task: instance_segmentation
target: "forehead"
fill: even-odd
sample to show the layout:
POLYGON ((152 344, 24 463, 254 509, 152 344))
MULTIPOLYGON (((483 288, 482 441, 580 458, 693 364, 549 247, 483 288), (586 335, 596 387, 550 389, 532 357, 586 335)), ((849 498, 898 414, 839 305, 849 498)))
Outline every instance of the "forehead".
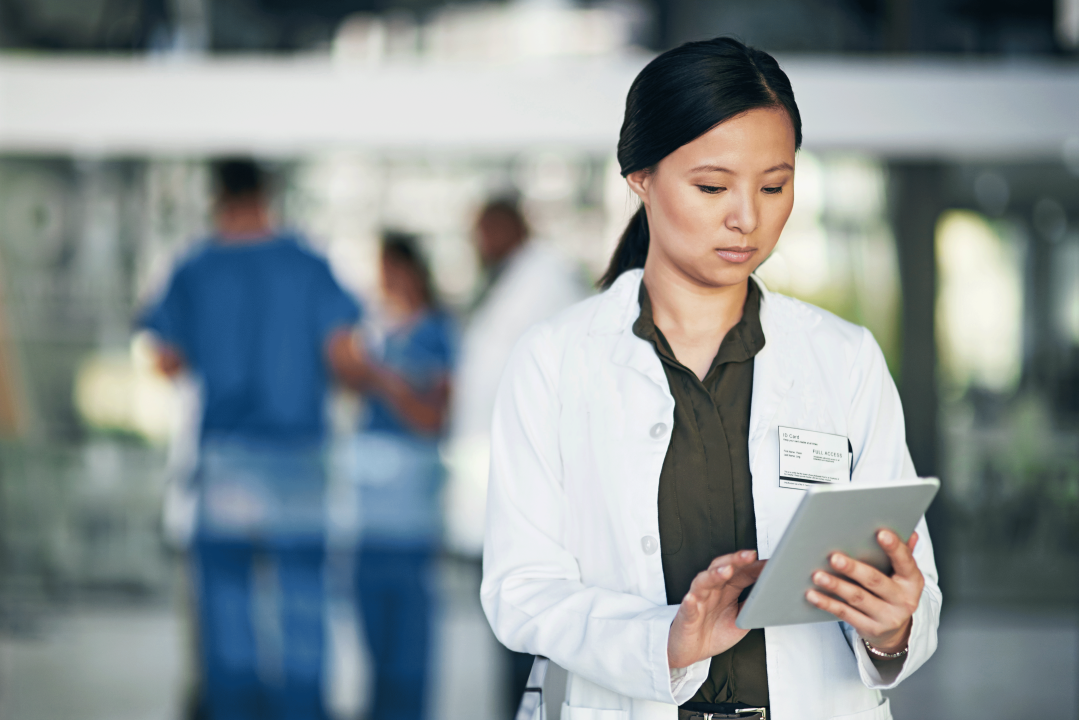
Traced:
POLYGON ((758 108, 734 117, 712 128, 704 134, 673 152, 663 162, 684 170, 710 165, 719 166, 738 172, 758 172, 785 163, 794 166, 795 136, 793 126, 785 110, 778 108, 758 108))

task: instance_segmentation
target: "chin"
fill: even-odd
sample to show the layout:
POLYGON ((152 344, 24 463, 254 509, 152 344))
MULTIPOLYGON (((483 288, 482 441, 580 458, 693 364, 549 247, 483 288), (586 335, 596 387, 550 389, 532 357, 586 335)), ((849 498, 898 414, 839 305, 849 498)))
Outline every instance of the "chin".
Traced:
POLYGON ((758 264, 749 264, 735 265, 728 263, 722 263, 722 266, 717 267, 714 261, 708 264, 713 265, 704 272, 697 271, 694 275, 695 279, 705 285, 712 287, 726 287, 744 283, 756 268, 758 264))

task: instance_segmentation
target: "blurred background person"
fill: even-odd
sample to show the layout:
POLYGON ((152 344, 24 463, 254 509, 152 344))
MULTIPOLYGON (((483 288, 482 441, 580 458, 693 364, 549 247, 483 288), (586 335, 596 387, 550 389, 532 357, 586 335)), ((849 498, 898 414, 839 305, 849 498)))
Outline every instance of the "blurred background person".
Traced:
POLYGON ((171 376, 188 369, 201 385, 202 409, 199 456, 194 482, 198 497, 192 567, 196 587, 203 704, 210 720, 253 718, 316 719, 326 717, 322 706, 324 513, 323 404, 332 378, 327 358, 335 344, 347 343, 351 325, 360 318, 357 303, 336 283, 326 262, 306 248, 298 236, 275 228, 268 208, 265 176, 252 160, 229 158, 213 164, 216 195, 214 234, 177 267, 161 300, 145 312, 141 322, 157 336, 160 370, 171 376), (258 607, 277 610, 269 623, 255 616, 258 607))
MULTIPOLYGON (((587 296, 588 291, 581 273, 563 256, 546 245, 531 240, 529 225, 515 197, 496 197, 487 201, 478 213, 474 228, 474 242, 484 273, 481 288, 472 303, 463 334, 450 419, 449 453, 452 469, 448 501, 448 518, 453 522, 447 535, 451 548, 467 556, 477 556, 482 550, 485 500, 490 447, 490 430, 495 396, 504 367, 518 338, 532 325, 551 316, 587 296)), ((531 666, 531 656, 513 652, 509 667, 508 697, 513 707, 525 686, 531 666)))
POLYGON ((452 463, 448 502, 448 543, 452 549, 466 556, 478 557, 481 550, 491 417, 500 375, 518 338, 529 327, 585 297, 589 291, 579 270, 555 249, 530 239, 530 229, 516 197, 497 197, 488 200, 478 212, 473 229, 473 238, 483 274, 479 289, 468 309, 462 337, 460 358, 455 377, 455 392, 450 412, 448 453, 452 463))
POLYGON ((359 546, 356 559, 354 591, 373 664, 373 698, 368 720, 425 717, 435 592, 434 562, 442 540, 441 492, 444 474, 438 451, 447 412, 456 341, 453 320, 437 303, 428 266, 413 235, 387 230, 381 241, 380 282, 384 315, 369 344, 353 344, 334 358, 340 375, 366 398, 366 408, 352 452, 354 477, 359 481, 359 546))

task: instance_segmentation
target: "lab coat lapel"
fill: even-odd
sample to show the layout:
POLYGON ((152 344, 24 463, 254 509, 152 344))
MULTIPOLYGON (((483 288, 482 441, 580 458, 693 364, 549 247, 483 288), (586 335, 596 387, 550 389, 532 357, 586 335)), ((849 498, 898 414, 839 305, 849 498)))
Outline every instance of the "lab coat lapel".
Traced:
POLYGON ((795 376, 790 341, 790 330, 777 314, 773 295, 754 277, 761 291, 761 308, 760 312, 762 328, 765 335, 765 346, 755 358, 750 419, 749 451, 751 469, 756 469, 759 450, 773 419, 793 385, 795 376))
POLYGON ((610 301, 612 306, 604 309, 610 313, 611 319, 617 318, 611 329, 619 334, 611 354, 611 359, 614 364, 637 371, 649 379, 669 395, 668 385, 661 362, 651 344, 635 335, 632 327, 641 312, 638 297, 644 272, 637 270, 625 273, 612 289, 610 301))

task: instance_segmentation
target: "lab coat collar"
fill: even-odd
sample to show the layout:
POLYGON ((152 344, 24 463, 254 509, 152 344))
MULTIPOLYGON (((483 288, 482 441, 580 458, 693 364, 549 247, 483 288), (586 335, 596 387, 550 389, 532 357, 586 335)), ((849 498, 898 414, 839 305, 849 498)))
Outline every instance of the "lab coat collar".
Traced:
MULTIPOLYGON (((772 420, 794 383, 797 373, 797 358, 809 350, 798 340, 820 321, 820 316, 799 303, 771 293, 759 278, 751 276, 761 291, 761 323, 765 338, 765 347, 755 356, 749 443, 751 468, 755 465, 756 456, 772 420)), ((589 335, 619 335, 610 358, 615 364, 633 369, 648 377, 669 395, 669 390, 665 374, 653 347, 633 333, 633 324, 640 315, 639 291, 643 276, 642 268, 624 272, 601 297, 601 303, 590 326, 589 335)))

